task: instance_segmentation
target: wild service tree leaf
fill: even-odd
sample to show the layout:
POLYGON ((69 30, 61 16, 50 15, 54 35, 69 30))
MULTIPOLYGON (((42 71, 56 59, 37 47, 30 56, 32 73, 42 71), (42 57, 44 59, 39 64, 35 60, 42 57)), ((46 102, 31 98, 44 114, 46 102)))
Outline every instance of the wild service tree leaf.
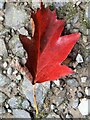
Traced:
POLYGON ((49 7, 45 8, 44 5, 41 5, 41 8, 36 11, 38 12, 32 14, 31 16, 34 21, 35 26, 35 30, 34 35, 30 41, 26 36, 22 35, 20 35, 20 39, 22 44, 28 55, 28 57, 27 61, 25 65, 28 69, 31 74, 32 74, 33 80, 33 84, 37 83, 41 83, 43 82, 57 79, 66 75, 74 73, 74 71, 70 68, 64 65, 62 65, 62 62, 65 60, 75 44, 80 37, 80 33, 76 33, 68 35, 62 36, 61 35, 62 32, 64 28, 64 20, 57 20, 56 11, 50 11, 49 7))

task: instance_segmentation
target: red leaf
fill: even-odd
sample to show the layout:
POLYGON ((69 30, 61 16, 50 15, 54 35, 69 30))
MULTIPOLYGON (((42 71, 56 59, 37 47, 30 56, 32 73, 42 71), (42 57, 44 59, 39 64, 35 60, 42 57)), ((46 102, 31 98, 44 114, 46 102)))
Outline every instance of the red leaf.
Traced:
POLYGON ((39 83, 47 81, 54 80, 69 74, 73 73, 73 71, 71 69, 64 65, 61 65, 61 64, 67 57, 70 52, 77 41, 79 39, 80 35, 79 33, 76 33, 60 37, 61 34, 64 28, 64 21, 62 20, 57 20, 56 13, 56 11, 50 11, 50 9, 48 8, 46 8, 42 5, 40 9, 38 9, 36 13, 32 13, 32 18, 34 21, 35 26, 35 30, 33 38, 30 40, 25 36, 24 35, 20 35, 20 39, 22 44, 28 55, 28 58, 25 66, 26 66, 33 77, 33 83, 39 83))

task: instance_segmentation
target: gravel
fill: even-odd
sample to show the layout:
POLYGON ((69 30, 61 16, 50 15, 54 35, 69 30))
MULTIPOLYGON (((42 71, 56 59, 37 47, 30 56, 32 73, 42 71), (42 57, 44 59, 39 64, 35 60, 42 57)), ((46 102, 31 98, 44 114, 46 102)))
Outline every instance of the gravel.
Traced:
MULTIPOLYGON (((74 45, 75 50, 71 51, 71 55, 70 57, 71 61, 68 64, 76 73, 52 82, 47 82, 40 84, 36 84, 36 96, 39 112, 38 118, 60 118, 62 117, 63 119, 68 118, 89 118, 90 110, 89 111, 90 98, 89 100, 90 93, 88 71, 88 64, 90 61, 90 57, 89 53, 90 47, 88 33, 88 29, 89 25, 87 20, 88 19, 84 18, 89 16, 89 10, 88 8, 89 4, 86 0, 85 5, 83 0, 79 0, 75 1, 74 2, 73 4, 69 3, 67 3, 68 1, 69 0, 61 2, 53 2, 51 8, 57 8, 57 12, 58 18, 62 18, 63 16, 66 21, 65 32, 64 30, 63 34, 67 34, 80 31, 79 32, 81 33, 81 37, 80 39, 75 46, 74 45)), ((34 10, 40 6, 39 4, 35 2, 31 3, 30 1, 18 2, 15 0, 10 0, 6 2, 4 1, 6 0, 1 0, 0 3, 0 105, 1 103, 0 110, 0 117, 2 116, 5 118, 32 118, 32 120, 35 116, 35 112, 33 94, 33 86, 29 80, 22 73, 20 69, 19 70, 15 67, 11 65, 11 60, 16 62, 20 62, 24 65, 26 62, 27 55, 19 39, 19 33, 25 35, 29 37, 31 37, 31 32, 30 15, 31 11, 30 7, 31 5, 34 10)), ((45 6, 51 5, 51 3, 45 3, 45 6)))

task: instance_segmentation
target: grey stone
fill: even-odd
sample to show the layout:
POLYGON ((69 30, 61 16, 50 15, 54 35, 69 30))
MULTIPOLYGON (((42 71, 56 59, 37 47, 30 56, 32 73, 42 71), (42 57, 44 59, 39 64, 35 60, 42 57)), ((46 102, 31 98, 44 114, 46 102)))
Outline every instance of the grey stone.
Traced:
POLYGON ((72 87, 78 87, 79 85, 79 84, 75 78, 71 79, 68 79, 66 82, 68 83, 66 84, 72 87))
POLYGON ((10 84, 11 80, 7 77, 3 75, 0 73, 0 87, 2 87, 6 85, 10 84))
POLYGON ((0 0, 0 9, 3 9, 4 3, 5 1, 4 0, 0 0))
POLYGON ((79 91, 78 93, 77 91, 77 95, 80 99, 83 95, 82 92, 79 91))
POLYGON ((0 114, 1 114, 5 113, 5 109, 2 107, 0 107, 0 114))
POLYGON ((3 39, 0 38, 0 55, 4 57, 2 58, 6 58, 8 56, 6 46, 3 39))
POLYGON ((79 104, 79 99, 78 98, 74 100, 72 104, 72 106, 75 110, 78 106, 79 104))
POLYGON ((18 109, 13 109, 13 114, 14 118, 31 118, 29 113, 24 110, 18 109))
POLYGON ((27 15, 24 9, 22 8, 16 7, 11 3, 12 4, 8 3, 6 4, 5 17, 5 25, 12 28, 16 30, 21 27, 25 25, 24 24, 27 19, 27 15))
POLYGON ((88 55, 85 60, 86 62, 90 62, 90 55, 88 55))
MULTIPOLYGON (((42 103, 43 105, 43 101, 45 97, 45 95, 50 87, 50 82, 44 82, 46 83, 36 84, 36 93, 37 103, 41 105, 42 103), (44 87, 45 87, 45 88, 44 89, 44 87)), ((25 78, 24 79, 24 80, 21 87, 23 95, 24 93, 26 97, 32 104, 34 107, 33 94, 33 86, 30 81, 25 78)))
POLYGON ((85 10, 85 17, 87 17, 90 21, 90 3, 89 3, 85 10))
POLYGON ((8 104, 11 106, 9 107, 16 108, 20 107, 22 102, 21 97, 12 97, 12 98, 8 100, 8 104))
POLYGON ((61 117, 53 112, 49 114, 46 118, 59 118, 61 117))
POLYGON ((25 99, 22 103, 22 107, 25 109, 27 109, 29 106, 29 102, 26 100, 25 99))
POLYGON ((0 104, 2 104, 5 100, 7 97, 8 96, 4 96, 6 95, 1 92, 0 93, 0 104))
POLYGON ((16 35, 12 37, 9 42, 9 46, 13 53, 14 54, 17 56, 23 57, 24 55, 24 50, 22 45, 19 39, 19 37, 20 36, 16 35))
POLYGON ((90 42, 86 47, 87 50, 90 50, 90 42))
POLYGON ((88 35, 88 29, 86 27, 82 26, 81 26, 79 30, 80 30, 80 32, 84 35, 88 35))

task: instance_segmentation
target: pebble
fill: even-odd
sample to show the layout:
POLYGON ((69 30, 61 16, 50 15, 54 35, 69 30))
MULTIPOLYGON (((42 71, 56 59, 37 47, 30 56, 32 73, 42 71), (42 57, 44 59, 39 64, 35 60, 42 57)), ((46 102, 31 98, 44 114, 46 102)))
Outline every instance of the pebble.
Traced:
POLYGON ((0 114, 1 114, 5 113, 5 109, 2 107, 0 107, 0 114))
POLYGON ((13 70, 12 67, 8 67, 7 71, 7 75, 11 75, 13 70))
POLYGON ((1 91, 0 94, 0 104, 2 104, 5 100, 7 97, 5 95, 5 93, 4 95, 1 91))
POLYGON ((25 51, 19 39, 19 36, 18 35, 14 35, 10 40, 9 42, 9 46, 13 53, 14 54, 17 56, 19 56, 21 58, 22 57, 23 58, 24 57, 24 53, 25 51))
POLYGON ((14 70, 13 75, 16 75, 18 72, 18 70, 14 70))
POLYGON ((6 1, 1 0, 0 3, 0 9, 3 9, 4 3, 6 1))
POLYGON ((77 96, 80 98, 84 97, 83 96, 82 92, 78 91, 80 92, 77 92, 77 96))
POLYGON ((88 87, 86 87, 85 90, 86 95, 89 96, 90 96, 90 88, 88 87))
POLYGON ((13 114, 14 118, 26 118, 24 119, 28 118, 31 118, 29 113, 24 110, 18 109, 13 109, 13 114))
POLYGON ((90 55, 88 55, 85 60, 86 62, 90 62, 90 55))
POLYGON ((25 99, 22 103, 22 107, 25 109, 27 109, 29 106, 29 102, 26 100, 25 99))
POLYGON ((80 32, 84 35, 88 35, 88 29, 87 29, 83 26, 81 26, 79 30, 80 30, 80 32))
POLYGON ((4 61, 3 66, 5 69, 8 65, 8 63, 6 62, 5 63, 4 61))
POLYGON ((90 99, 83 98, 80 103, 78 107, 79 110, 82 115, 89 115, 90 113, 90 106, 89 108, 90 103, 90 99))
POLYGON ((78 87, 79 85, 79 84, 75 78, 71 79, 69 79, 65 82, 67 82, 67 85, 74 87, 78 87))
POLYGON ((10 82, 11 80, 7 77, 3 75, 0 73, 0 87, 2 87, 6 85, 10 84, 10 82))
POLYGON ((81 78, 81 82, 84 83, 86 82, 87 78, 88 77, 84 76, 82 77, 81 78))
POLYGON ((0 47, 1 45, 0 50, 0 56, 3 56, 3 58, 7 58, 8 54, 7 55, 7 50, 3 39, 0 38, 0 47))
POLYGON ((17 75, 16 78, 17 80, 21 80, 22 79, 21 75, 17 75))
POLYGON ((28 36, 28 31, 23 27, 18 30, 20 34, 28 36))
POLYGON ((83 34, 83 42, 87 43, 87 36, 84 36, 83 34))
POLYGON ((0 56, 0 60, 4 59, 2 58, 4 57, 0 56))
POLYGON ((50 112, 46 118, 59 118, 61 117, 53 112, 51 112, 51 114, 50 112))
POLYGON ((0 17, 0 21, 1 23, 4 19, 1 15, 0 17))
POLYGON ((89 3, 85 10, 85 17, 87 17, 90 21, 90 6, 88 5, 90 5, 89 3))
POLYGON ((68 119, 72 118, 72 115, 68 113, 66 115, 67 120, 68 119))
POLYGON ((51 110, 54 110, 56 106, 53 104, 51 104, 51 110))
POLYGON ((5 17, 5 25, 12 28, 16 30, 23 26, 25 22, 27 19, 27 15, 24 9, 17 7, 16 7, 12 4, 8 3, 7 5, 6 3, 5 17))
POLYGON ((81 54, 78 54, 76 58, 77 63, 83 63, 84 61, 83 60, 83 56, 82 58, 81 54))
POLYGON ((13 97, 8 100, 8 104, 9 104, 11 108, 15 109, 19 107, 21 103, 21 97, 14 97, 16 96, 13 97))
POLYGON ((86 47, 87 50, 90 50, 90 42, 86 47))
POLYGON ((53 81, 59 88, 60 84, 60 81, 59 80, 55 80, 53 81))
POLYGON ((79 99, 78 98, 74 100, 72 106, 75 110, 78 106, 79 104, 79 99))

